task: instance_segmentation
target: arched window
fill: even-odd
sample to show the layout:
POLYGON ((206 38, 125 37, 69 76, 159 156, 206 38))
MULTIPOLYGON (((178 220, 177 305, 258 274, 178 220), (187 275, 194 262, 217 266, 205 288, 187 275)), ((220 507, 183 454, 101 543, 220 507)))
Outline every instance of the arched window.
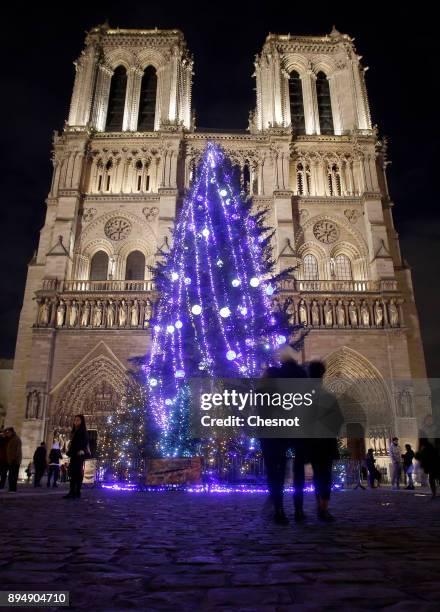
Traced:
POLYGON ((144 72, 141 83, 138 120, 138 131, 154 131, 155 113, 156 101, 157 79, 156 71, 152 66, 148 66, 144 72))
POLYGON ((318 280, 319 277, 318 272, 318 265, 315 255, 309 254, 304 257, 303 264, 303 272, 304 280, 318 280))
POLYGON ((290 73, 289 80, 289 88, 290 110, 292 126, 295 134, 305 134, 305 123, 304 110, 302 86, 301 78, 297 72, 295 71, 290 73))
POLYGON ((334 275, 337 280, 351 280, 352 276, 351 263, 349 258, 346 255, 342 254, 334 257, 334 275))
POLYGON ((125 67, 119 65, 115 70, 111 80, 106 123, 106 131, 122 131, 125 103, 127 80, 127 75, 125 67))
POLYGON ((107 280, 109 259, 108 255, 103 251, 96 252, 92 258, 90 268, 90 280, 107 280))
POLYGON ((328 183, 329 195, 334 196, 342 196, 341 179, 340 172, 339 168, 337 164, 333 164, 328 167, 328 183))
POLYGON ((125 280, 144 280, 145 274, 145 257, 143 253, 137 250, 132 252, 127 256, 126 267, 125 280))
POLYGON ((309 164, 304 164, 299 162, 296 169, 297 171, 297 195, 310 195, 311 191, 311 179, 310 168, 309 164))
POLYGON ((320 130, 321 134, 334 134, 334 128, 329 84, 327 77, 323 72, 319 72, 316 79, 316 86, 318 110, 319 116, 320 130))

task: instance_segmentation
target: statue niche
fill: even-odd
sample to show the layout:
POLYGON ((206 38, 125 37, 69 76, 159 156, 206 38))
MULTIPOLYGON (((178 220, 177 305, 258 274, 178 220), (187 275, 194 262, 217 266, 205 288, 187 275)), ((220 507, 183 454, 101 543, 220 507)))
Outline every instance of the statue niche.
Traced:
POLYGON ((40 411, 41 403, 41 399, 40 392, 35 389, 27 394, 26 404, 26 408, 25 419, 36 419, 40 418, 41 414, 41 409, 40 411))

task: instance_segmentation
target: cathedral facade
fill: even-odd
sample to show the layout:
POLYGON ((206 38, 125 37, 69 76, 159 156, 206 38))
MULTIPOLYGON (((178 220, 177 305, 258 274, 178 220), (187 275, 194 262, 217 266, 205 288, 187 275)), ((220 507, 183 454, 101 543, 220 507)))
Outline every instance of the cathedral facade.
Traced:
POLYGON ((428 395, 414 391, 408 381, 427 378, 410 272, 402 257, 392 217, 392 201, 386 185, 386 146, 371 121, 363 67, 350 37, 334 30, 327 36, 269 35, 255 60, 256 106, 250 114, 247 131, 202 131, 195 128, 191 105, 193 60, 179 30, 124 30, 101 26, 90 31, 78 61, 69 115, 62 133, 53 134, 53 175, 47 200, 47 213, 36 254, 29 267, 20 321, 7 421, 22 435, 25 466, 39 441, 67 434, 74 414, 83 413, 96 438, 105 419, 124 399, 129 358, 147 353, 151 335, 149 324, 157 298, 149 271, 160 248, 170 243, 170 227, 188 189, 207 141, 216 141, 225 149, 239 172, 242 189, 252 197, 255 208, 268 210, 268 223, 276 229, 274 244, 279 269, 296 266, 294 277, 285 281, 274 308, 286 297, 293 298, 290 308, 291 319, 310 327, 300 361, 320 358, 326 361, 328 378, 351 389, 349 424, 361 429, 366 443, 383 456, 389 435, 396 434, 414 443, 417 417, 427 409, 428 395), (356 397, 356 381, 363 381, 375 402, 370 411, 356 397))

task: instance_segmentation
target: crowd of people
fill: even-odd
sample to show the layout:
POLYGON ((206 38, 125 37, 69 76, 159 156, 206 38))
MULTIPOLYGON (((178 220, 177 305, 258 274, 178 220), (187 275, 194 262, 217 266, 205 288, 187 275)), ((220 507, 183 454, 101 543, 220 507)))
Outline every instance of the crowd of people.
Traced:
MULTIPOLYGON (((69 446, 67 451, 68 463, 64 460, 59 444, 54 442, 48 454, 46 444, 43 440, 33 454, 33 461, 26 467, 26 473, 29 481, 33 478, 33 487, 42 487, 41 481, 46 473, 47 476, 46 487, 57 488, 60 477, 62 481, 69 480, 69 492, 64 497, 68 499, 80 498, 84 472, 84 461, 90 457, 90 448, 84 415, 76 415, 74 421, 71 433, 69 446)), ((0 489, 4 489, 8 480, 9 492, 16 492, 19 471, 22 460, 22 449, 21 441, 14 428, 10 427, 0 431, 0 489)))

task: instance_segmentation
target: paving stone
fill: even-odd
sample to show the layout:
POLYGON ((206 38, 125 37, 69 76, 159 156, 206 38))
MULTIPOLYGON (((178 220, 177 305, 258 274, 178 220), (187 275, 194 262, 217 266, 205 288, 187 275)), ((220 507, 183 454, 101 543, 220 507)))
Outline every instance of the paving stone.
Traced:
MULTIPOLYGON (((118 493, 100 490, 85 490, 83 499, 77 503, 67 503, 59 497, 63 490, 52 493, 22 487, 15 497, 0 497, 1 522, 10 528, 3 531, 0 554, 1 588, 71 590, 71 609, 172 611, 225 610, 285 612, 292 610, 349 611, 380 609, 405 612, 437 610, 440 593, 440 505, 430 503, 429 498, 391 492, 384 487, 376 491, 349 491, 337 493, 332 497, 332 509, 338 520, 335 524, 322 525, 315 517, 313 496, 306 496, 307 523, 301 525, 275 526, 260 517, 265 497, 260 495, 193 495, 182 492, 158 493, 118 493)), ((290 517, 294 509, 289 502, 285 506, 290 517)))

